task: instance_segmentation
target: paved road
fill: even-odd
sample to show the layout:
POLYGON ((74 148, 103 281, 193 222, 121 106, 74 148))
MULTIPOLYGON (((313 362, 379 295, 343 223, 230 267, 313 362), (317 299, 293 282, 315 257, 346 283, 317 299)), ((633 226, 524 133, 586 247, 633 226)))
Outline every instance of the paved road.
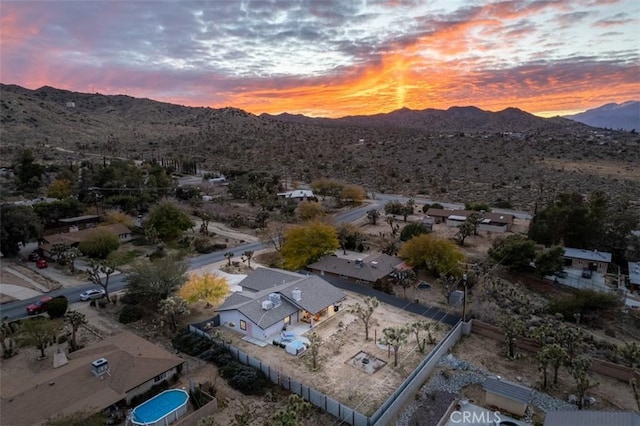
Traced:
MULTIPOLYGON (((265 248, 264 244, 258 242, 246 244, 229 249, 203 255, 188 259, 189 270, 199 269, 212 263, 220 262, 225 260, 224 254, 229 251, 233 251, 237 257, 244 251, 257 251, 265 248)), ((8 316, 10 320, 18 319, 26 316, 26 306, 38 300, 42 295, 23 300, 15 301, 0 305, 0 317, 8 316)), ((88 289, 97 287, 94 283, 87 282, 71 288, 64 288, 47 293, 47 296, 53 296, 64 295, 69 299, 69 303, 80 302, 79 294, 88 289)), ((119 274, 110 277, 109 286, 109 292, 115 292, 121 290, 126 286, 126 274, 119 274)))

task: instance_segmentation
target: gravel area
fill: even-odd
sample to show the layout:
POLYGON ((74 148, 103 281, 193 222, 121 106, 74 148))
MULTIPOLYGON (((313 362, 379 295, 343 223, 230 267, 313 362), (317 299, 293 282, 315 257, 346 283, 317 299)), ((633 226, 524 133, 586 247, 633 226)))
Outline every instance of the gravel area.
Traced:
MULTIPOLYGON (((438 370, 420 390, 415 402, 410 403, 399 416, 396 422, 396 426, 432 425, 437 423, 446 412, 452 401, 458 398, 461 390, 468 385, 477 384, 483 384, 487 377, 491 375, 491 372, 481 369, 470 363, 459 359, 449 353, 440 359, 437 366, 438 370)), ((546 394, 533 390, 532 405, 543 411, 562 410, 571 410, 578 409, 575 405, 565 402, 546 394)))

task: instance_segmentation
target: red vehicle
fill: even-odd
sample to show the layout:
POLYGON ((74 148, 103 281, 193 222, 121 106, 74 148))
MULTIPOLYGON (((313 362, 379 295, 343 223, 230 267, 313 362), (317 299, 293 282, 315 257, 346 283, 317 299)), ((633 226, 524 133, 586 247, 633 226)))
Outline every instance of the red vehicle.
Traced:
POLYGON ((43 269, 48 267, 48 265, 45 259, 39 258, 41 259, 36 260, 36 265, 39 269, 43 269))
POLYGON ((27 306, 26 310, 28 315, 32 315, 39 314, 47 311, 47 305, 52 299, 53 298, 49 296, 45 296, 36 302, 27 306))

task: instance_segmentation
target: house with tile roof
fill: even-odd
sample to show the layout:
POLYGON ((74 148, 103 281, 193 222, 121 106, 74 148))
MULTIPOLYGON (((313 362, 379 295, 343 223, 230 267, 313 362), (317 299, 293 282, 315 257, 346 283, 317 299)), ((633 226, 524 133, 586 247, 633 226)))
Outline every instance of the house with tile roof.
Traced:
POLYGON ((258 268, 238 284, 243 291, 234 293, 218 308, 220 324, 247 336, 264 341, 282 331, 285 327, 303 322, 312 326, 331 317, 338 311, 346 294, 318 276, 309 276, 267 268, 258 268))
POLYGON ((334 256, 325 256, 318 261, 307 266, 308 269, 322 276, 326 275, 338 277, 359 283, 372 284, 380 280, 385 279, 394 272, 403 267, 404 264, 402 260, 396 257, 381 253, 377 253, 362 259, 353 260, 334 256))
POLYGON ((144 339, 131 332, 126 331, 107 338, 68 355, 68 362, 63 362, 56 368, 52 367, 44 371, 27 373, 19 376, 3 375, 0 393, 0 424, 16 426, 40 424, 49 418, 84 410, 95 412, 108 408, 116 404, 129 403, 134 396, 141 394, 150 389, 153 385, 170 379, 182 369, 183 359, 159 346, 144 339))

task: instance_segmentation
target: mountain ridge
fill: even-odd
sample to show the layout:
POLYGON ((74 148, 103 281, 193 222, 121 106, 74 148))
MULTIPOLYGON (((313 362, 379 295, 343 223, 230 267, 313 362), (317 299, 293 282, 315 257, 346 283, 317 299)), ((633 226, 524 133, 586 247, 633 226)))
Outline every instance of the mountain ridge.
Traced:
POLYGON ((634 130, 640 130, 640 101, 635 100, 631 100, 620 103, 609 103, 595 108, 589 109, 581 113, 565 116, 563 117, 569 119, 594 127, 616 129, 620 129, 628 131, 634 130))

